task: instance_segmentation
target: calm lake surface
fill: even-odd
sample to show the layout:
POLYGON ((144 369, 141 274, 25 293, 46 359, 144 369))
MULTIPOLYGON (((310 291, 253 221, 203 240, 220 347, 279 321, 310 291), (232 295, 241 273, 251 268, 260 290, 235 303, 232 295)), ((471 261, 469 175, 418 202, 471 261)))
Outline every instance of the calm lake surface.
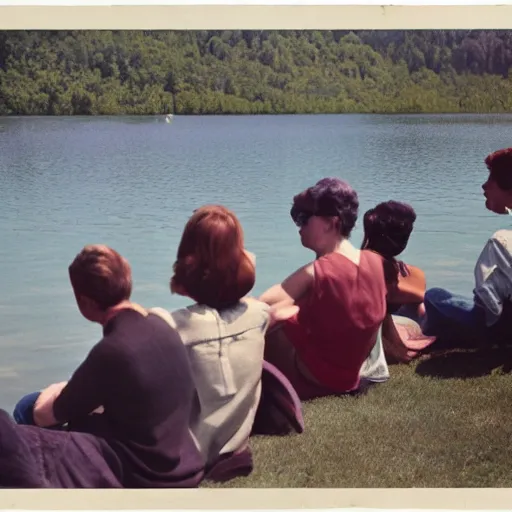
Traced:
MULTIPOLYGON (((20 395, 67 378, 101 336, 101 327, 89 323, 79 315, 68 280, 67 266, 84 244, 105 243, 120 251, 132 264, 134 276, 134 299, 146 306, 181 307, 190 302, 169 293, 168 284, 177 246, 184 224, 195 208, 206 203, 222 203, 236 211, 244 227, 247 247, 257 255, 257 282, 254 292, 259 293, 313 257, 302 247, 289 214, 292 196, 324 176, 338 176, 346 180, 360 193, 360 215, 380 201, 393 199, 411 202, 419 217, 404 259, 425 269, 429 286, 444 286, 461 293, 472 293, 474 261, 491 233, 512 223, 512 218, 487 213, 480 187, 488 174, 482 160, 490 151, 511 145, 512 116, 439 115, 376 116, 337 116, 176 117, 171 125, 159 117, 61 118, 0 118, 1 245, 0 250, 0 406, 11 410, 20 395)), ((363 236, 359 222, 352 238, 359 245, 363 236)))

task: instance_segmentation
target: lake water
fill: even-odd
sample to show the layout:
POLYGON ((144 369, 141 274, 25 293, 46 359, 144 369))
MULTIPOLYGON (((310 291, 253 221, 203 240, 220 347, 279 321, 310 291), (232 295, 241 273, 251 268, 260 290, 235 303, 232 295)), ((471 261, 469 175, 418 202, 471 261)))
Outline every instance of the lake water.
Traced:
MULTIPOLYGON (((511 218, 487 213, 480 186, 488 174, 482 160, 490 151, 511 145, 512 116, 336 115, 332 116, 178 117, 169 125, 160 117, 60 118, 0 118, 1 245, 0 250, 0 407, 11 409, 19 396, 55 381, 65 380, 101 335, 101 328, 84 320, 78 312, 68 280, 67 266, 84 244, 105 243, 120 251, 132 264, 134 276, 134 299, 146 306, 181 307, 189 301, 169 294, 168 283, 182 228, 193 210, 204 203, 221 203, 235 210, 244 226, 247 247, 257 255, 257 282, 254 292, 258 294, 313 257, 302 247, 289 214, 292 196, 326 175, 345 178, 359 193, 360 215, 380 201, 391 199, 410 201, 419 217, 404 259, 425 269, 429 286, 443 286, 462 293, 471 293, 475 260, 491 232, 511 225, 511 218)), ((352 239, 359 245, 363 236, 359 222, 352 239)))

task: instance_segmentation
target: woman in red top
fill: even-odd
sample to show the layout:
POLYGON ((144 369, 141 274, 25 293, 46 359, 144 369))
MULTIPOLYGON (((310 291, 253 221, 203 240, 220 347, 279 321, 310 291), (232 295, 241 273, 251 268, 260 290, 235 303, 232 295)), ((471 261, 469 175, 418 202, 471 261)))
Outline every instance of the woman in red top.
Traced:
POLYGON ((359 203, 356 192, 345 182, 336 178, 325 178, 295 197, 290 214, 298 227, 302 245, 316 252, 316 260, 299 269, 282 282, 265 292, 260 299, 272 306, 274 319, 283 321, 268 333, 265 351, 265 359, 275 365, 288 377, 302 399, 354 391, 359 387, 359 371, 375 344, 379 329, 386 314, 386 288, 382 257, 370 251, 356 249, 348 240, 356 221, 359 203))

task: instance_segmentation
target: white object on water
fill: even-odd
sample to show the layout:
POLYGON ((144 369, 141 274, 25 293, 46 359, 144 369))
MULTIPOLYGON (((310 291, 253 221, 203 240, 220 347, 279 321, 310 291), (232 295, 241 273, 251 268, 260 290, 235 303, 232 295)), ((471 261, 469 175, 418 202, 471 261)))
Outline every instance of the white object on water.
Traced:
POLYGON ((505 207, 506 212, 510 215, 512 215, 512 209, 511 209, 507 207, 505 207))
POLYGON ((173 114, 168 114, 165 116, 165 120, 167 123, 171 123, 173 119, 173 114))

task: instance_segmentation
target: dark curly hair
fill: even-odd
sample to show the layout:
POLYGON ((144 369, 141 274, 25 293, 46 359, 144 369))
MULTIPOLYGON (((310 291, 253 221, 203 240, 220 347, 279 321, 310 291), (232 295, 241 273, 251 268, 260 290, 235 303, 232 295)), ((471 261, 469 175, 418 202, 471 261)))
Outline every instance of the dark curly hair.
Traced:
POLYGON ((327 216, 338 217, 340 221, 340 234, 344 237, 348 238, 354 227, 357 219, 359 204, 357 193, 349 184, 340 179, 332 177, 320 179, 314 186, 310 187, 294 197, 290 214, 293 220, 298 225, 302 225, 310 216, 327 216))
POLYGON ((372 250, 380 254, 387 259, 394 258, 404 251, 411 235, 416 218, 416 214, 413 208, 408 204, 395 201, 388 201, 379 204, 365 213, 363 218, 364 234, 364 239, 362 244, 362 248, 372 250))

